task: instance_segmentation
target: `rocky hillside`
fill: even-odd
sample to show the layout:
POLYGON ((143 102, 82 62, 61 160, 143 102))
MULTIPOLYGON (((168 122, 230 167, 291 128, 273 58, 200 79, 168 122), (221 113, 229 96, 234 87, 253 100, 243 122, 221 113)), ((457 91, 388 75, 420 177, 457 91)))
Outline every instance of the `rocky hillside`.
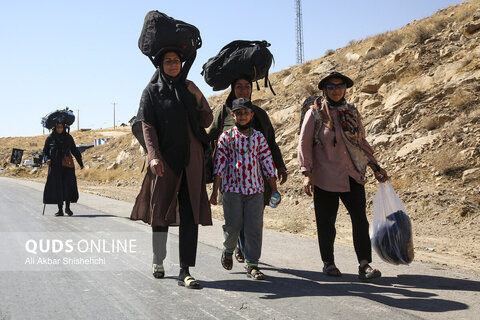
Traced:
MULTIPOLYGON (((301 104, 308 96, 319 93, 317 86, 319 79, 331 70, 340 71, 353 79, 356 85, 347 91, 347 100, 354 102, 362 114, 368 138, 375 150, 380 163, 385 167, 391 177, 392 184, 405 204, 414 223, 417 257, 444 263, 447 259, 451 265, 476 266, 480 247, 477 243, 480 238, 480 32, 480 0, 468 2, 446 8, 427 18, 413 22, 400 29, 353 42, 346 47, 327 51, 323 57, 292 67, 271 75, 271 80, 277 95, 273 96, 269 89, 254 90, 253 101, 268 112, 276 130, 277 138, 290 174, 288 182, 279 189, 283 194, 284 209, 270 212, 266 217, 266 225, 273 228, 313 236, 315 231, 312 215, 305 215, 313 201, 301 192, 302 177, 298 170, 296 155, 301 104)), ((105 145, 88 150, 84 153, 86 170, 78 173, 81 180, 119 186, 137 186, 143 176, 140 172, 144 159, 136 142, 131 134, 126 131, 124 136, 114 138, 105 145)), ((350 241, 351 235, 348 218, 339 216, 339 237, 350 241)), ((225 101, 227 93, 210 98, 211 106, 218 107, 225 101)), ((370 172, 367 197, 371 199, 377 187, 370 172)), ((81 139, 80 132, 75 139, 81 139)))

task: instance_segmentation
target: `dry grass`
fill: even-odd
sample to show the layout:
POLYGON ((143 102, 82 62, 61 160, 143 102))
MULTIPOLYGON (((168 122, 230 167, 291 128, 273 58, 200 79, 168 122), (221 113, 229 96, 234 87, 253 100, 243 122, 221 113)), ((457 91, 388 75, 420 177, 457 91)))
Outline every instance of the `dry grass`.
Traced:
POLYGON ((329 49, 325 51, 324 56, 327 57, 325 56, 330 56, 334 54, 335 54, 335 50, 333 49, 329 49))

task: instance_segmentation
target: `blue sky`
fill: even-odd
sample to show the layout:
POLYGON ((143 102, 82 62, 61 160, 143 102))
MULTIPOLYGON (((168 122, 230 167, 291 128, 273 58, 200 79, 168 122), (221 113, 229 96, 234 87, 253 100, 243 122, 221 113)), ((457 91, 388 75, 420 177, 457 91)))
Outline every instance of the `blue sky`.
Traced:
MULTIPOLYGON (((188 77, 197 84, 207 97, 214 93, 200 75, 202 65, 230 41, 239 39, 266 40, 273 44, 270 48, 275 58, 275 65, 270 72, 275 72, 296 64, 295 8, 293 0, 194 1, 142 1, 89 1, 48 0, 42 1, 25 0, 21 1, 3 1, 0 5, 0 137, 17 136, 32 136, 42 134, 41 117, 51 111, 68 106, 76 112, 80 109, 80 128, 101 128, 113 126, 113 102, 117 102, 116 109, 117 125, 130 119, 136 112, 141 93, 154 71, 152 64, 138 49, 137 43, 145 15, 150 10, 158 10, 178 19, 194 24, 200 29, 203 43, 188 77)), ((302 0, 305 60, 315 59, 324 55, 326 50, 342 47, 352 39, 356 40, 401 27, 415 19, 426 17, 449 5, 461 3, 461 0, 368 0, 360 1, 352 0, 336 1, 302 0)))

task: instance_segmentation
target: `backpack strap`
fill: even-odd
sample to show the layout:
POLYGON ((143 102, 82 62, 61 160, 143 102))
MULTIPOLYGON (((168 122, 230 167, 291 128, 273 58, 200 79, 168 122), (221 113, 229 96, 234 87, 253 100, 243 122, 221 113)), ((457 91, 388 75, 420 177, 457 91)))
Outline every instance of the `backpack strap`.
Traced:
POLYGON ((267 83, 268 81, 268 85, 270 89, 274 96, 275 95, 276 95, 275 91, 274 91, 270 81, 268 77, 268 73, 267 76, 265 78, 265 87, 267 87, 267 83))
POLYGON ((218 141, 218 139, 223 132, 224 123, 226 110, 226 105, 224 104, 220 113, 220 120, 219 133, 217 139, 218 141))

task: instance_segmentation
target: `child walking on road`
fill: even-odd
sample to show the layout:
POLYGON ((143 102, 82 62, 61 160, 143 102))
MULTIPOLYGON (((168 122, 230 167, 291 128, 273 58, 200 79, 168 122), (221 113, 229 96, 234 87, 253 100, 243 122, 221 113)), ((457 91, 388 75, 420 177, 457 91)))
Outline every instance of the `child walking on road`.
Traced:
POLYGON ((222 199, 225 222, 223 227, 224 235, 223 250, 221 260, 222 265, 226 270, 231 270, 233 265, 232 255, 235 249, 240 230, 244 227, 245 239, 245 248, 244 253, 247 264, 247 276, 255 280, 263 280, 266 276, 258 269, 258 262, 261 254, 262 240, 264 201, 263 197, 264 187, 262 172, 270 186, 273 194, 278 194, 276 182, 275 168, 270 149, 262 133, 252 128, 253 112, 251 108, 252 102, 248 99, 240 98, 233 101, 232 106, 232 115, 235 121, 235 127, 223 133, 219 139, 215 160, 213 189, 210 200, 211 204, 217 204, 218 190, 221 185, 223 195, 222 199))

